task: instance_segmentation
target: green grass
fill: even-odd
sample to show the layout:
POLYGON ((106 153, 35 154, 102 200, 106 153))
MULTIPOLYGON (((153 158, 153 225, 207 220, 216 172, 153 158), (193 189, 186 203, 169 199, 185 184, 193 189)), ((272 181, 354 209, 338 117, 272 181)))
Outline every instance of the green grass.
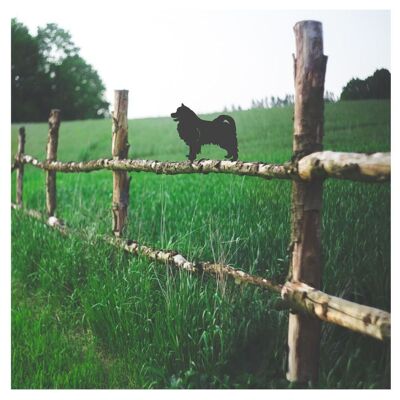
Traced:
MULTIPOLYGON (((284 378, 287 334, 287 312, 276 310, 276 296, 259 289, 172 270, 164 265, 126 255, 99 241, 97 234, 110 233, 111 223, 112 175, 108 171, 87 174, 57 174, 58 214, 71 226, 84 232, 86 240, 76 237, 65 237, 18 213, 12 213, 12 388, 285 388, 290 386, 284 378)), ((253 273, 283 281, 287 272, 290 223, 290 182, 224 175, 194 175, 160 176, 154 174, 132 173, 128 236, 155 247, 174 249, 194 260, 222 261, 253 273)), ((323 213, 324 291, 359 303, 390 310, 390 185, 328 180, 325 184, 323 213)), ((319 388, 390 388, 390 343, 383 343, 332 325, 323 324, 319 388)), ((325 113, 325 148, 330 150, 369 152, 390 151, 390 103, 385 101, 328 103, 325 113)), ((293 108, 232 112, 238 126, 239 156, 242 160, 285 162, 291 157, 293 108)), ((183 160, 188 151, 176 132, 176 124, 169 118, 129 120, 130 157, 163 160, 183 160)), ((111 156, 111 127, 110 121, 79 121, 61 123, 59 160, 85 160, 111 156)), ((27 207, 44 211, 44 173, 27 165, 25 172, 24 201, 27 207)), ((26 152, 44 159, 48 126, 44 124, 26 124, 27 137, 26 152)), ((224 151, 208 145, 200 157, 223 158, 224 151)), ((17 126, 12 126, 12 154, 15 154, 17 126)))

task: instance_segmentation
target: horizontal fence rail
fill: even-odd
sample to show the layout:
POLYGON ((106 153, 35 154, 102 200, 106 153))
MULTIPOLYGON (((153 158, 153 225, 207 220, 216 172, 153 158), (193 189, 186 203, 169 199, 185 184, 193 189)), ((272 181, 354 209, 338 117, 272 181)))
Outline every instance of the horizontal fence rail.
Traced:
MULTIPOLYGON (((118 248, 137 256, 143 256, 152 260, 162 262, 192 273, 205 273, 217 278, 232 278, 238 284, 250 284, 280 294, 284 302, 280 305, 280 309, 290 309, 319 319, 372 337, 381 340, 389 339, 391 335, 391 318, 390 313, 376 308, 362 305, 327 294, 300 282, 287 282, 283 285, 276 283, 269 279, 253 275, 221 263, 201 262, 190 262, 182 255, 175 251, 154 249, 140 244, 136 241, 108 236, 100 236, 104 241, 118 248)), ((55 217, 47 218, 36 210, 23 209, 12 203, 13 209, 22 211, 27 215, 43 222, 48 226, 56 229, 65 234, 79 234, 79 232, 65 226, 63 222, 55 217)))
MULTIPOLYGON (((266 179, 298 179, 309 181, 316 177, 343 179, 348 179, 357 181, 382 182, 389 181, 391 172, 390 163, 390 153, 379 153, 371 154, 324 151, 313 153, 300 159, 298 163, 272 164, 257 162, 252 162, 217 160, 207 160, 175 162, 165 162, 150 160, 125 159, 121 160, 111 159, 101 159, 81 162, 41 161, 29 155, 22 155, 19 159, 15 160, 15 164, 28 164, 44 170, 70 173, 89 172, 103 170, 135 172, 150 172, 169 175, 199 173, 205 174, 212 173, 223 173, 259 177, 266 179)), ((17 168, 12 164, 12 170, 17 168)))
POLYGON ((278 179, 290 179, 295 173, 294 166, 290 164, 270 164, 258 162, 250 162, 219 160, 206 160, 174 162, 164 162, 153 160, 145 160, 127 159, 121 160, 107 159, 103 159, 81 162, 62 162, 58 161, 49 163, 46 161, 40 161, 28 155, 24 155, 20 161, 25 164, 30 164, 38 168, 60 172, 70 173, 77 172, 91 172, 105 169, 115 171, 142 172, 152 172, 158 174, 165 174, 169 175, 199 173, 207 174, 210 173, 223 173, 261 177, 267 179, 277 178, 278 179))
POLYGON ((391 322, 390 313, 379 309, 359 304, 337 297, 329 295, 301 282, 286 282, 283 286, 281 293, 282 298, 288 301, 292 308, 301 312, 318 318, 323 321, 335 324, 353 331, 368 335, 380 340, 388 339, 391 335, 391 322))
POLYGON ((347 179, 352 180, 377 182, 390 180, 391 170, 391 155, 389 152, 385 153, 376 153, 370 154, 324 151, 313 153, 299 160, 298 165, 298 172, 299 176, 302 180, 309 181, 315 178, 320 177, 324 178, 329 177, 334 177, 340 179, 347 179))

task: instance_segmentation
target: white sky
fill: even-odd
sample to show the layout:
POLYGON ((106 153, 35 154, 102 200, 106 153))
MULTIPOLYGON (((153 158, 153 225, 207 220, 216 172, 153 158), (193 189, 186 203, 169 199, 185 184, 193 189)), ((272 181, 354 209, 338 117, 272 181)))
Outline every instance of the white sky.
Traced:
POLYGON ((74 41, 81 49, 81 54, 99 73, 107 89, 107 98, 112 107, 114 89, 128 89, 130 93, 129 118, 148 116, 169 115, 182 101, 197 112, 221 111, 225 106, 240 105, 244 108, 249 107, 253 98, 258 99, 268 96, 293 93, 293 67, 292 54, 295 50, 293 27, 298 20, 313 19, 323 22, 325 54, 329 56, 325 88, 339 96, 343 86, 353 77, 365 78, 379 68, 390 68, 390 12, 374 10, 368 11, 315 11, 231 10, 227 9, 215 10, 176 9, 163 10, 159 8, 133 9, 128 6, 129 2, 115 1, 108 3, 87 2, 85 6, 82 0, 82 4, 66 2, 48 2, 49 6, 38 9, 36 1, 25 3, 16 2, 12 13, 35 34, 37 27, 53 21, 71 32, 74 41))

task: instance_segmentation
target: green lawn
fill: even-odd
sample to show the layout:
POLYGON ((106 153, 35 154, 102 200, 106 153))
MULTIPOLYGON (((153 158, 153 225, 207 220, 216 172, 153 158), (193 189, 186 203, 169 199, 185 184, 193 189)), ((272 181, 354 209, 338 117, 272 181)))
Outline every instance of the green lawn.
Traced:
MULTIPOLYGON (((12 212, 12 388, 290 388, 285 378, 285 366, 288 313, 275 308, 277 296, 259 289, 172 270, 164 265, 127 255, 101 242, 97 235, 111 232, 112 175, 108 170, 89 174, 57 174, 57 214, 86 237, 65 237, 17 212, 12 212)), ((192 260, 218 261, 283 282, 287 273, 290 224, 290 182, 220 174, 167 176, 147 173, 132 173, 129 223, 126 236, 154 247, 177 250, 192 260)), ((390 311, 390 184, 371 184, 329 180, 325 183, 323 217, 324 291, 357 302, 390 311)), ((321 347, 320 388, 390 388, 390 345, 325 323, 321 347)), ((328 104, 325 111, 325 149, 340 151, 373 152, 390 150, 390 101, 360 101, 328 104)), ((284 162, 291 158, 293 108, 232 112, 238 128, 239 158, 247 161, 284 162)), ((187 151, 171 118, 129 120, 130 158, 182 161, 187 151)), ((61 123, 58 158, 64 161, 111 157, 111 123, 108 119, 61 123)), ((26 207, 45 211, 44 172, 27 165, 25 170, 24 201, 26 207)), ((47 123, 26 124, 26 152, 43 160, 47 139, 47 123)), ((222 159, 225 154, 221 149, 207 145, 200 157, 222 159)), ((16 152, 17 124, 12 129, 12 156, 16 152)))

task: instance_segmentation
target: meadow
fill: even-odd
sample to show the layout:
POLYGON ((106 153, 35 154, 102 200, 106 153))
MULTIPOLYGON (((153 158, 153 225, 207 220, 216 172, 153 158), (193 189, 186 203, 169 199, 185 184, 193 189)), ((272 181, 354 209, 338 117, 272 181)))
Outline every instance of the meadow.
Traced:
MULTIPOLYGON (((260 289, 174 270, 162 264, 125 254, 101 241, 98 235, 111 233, 112 174, 108 170, 86 174, 57 174, 57 215, 84 235, 65 237, 19 212, 12 211, 12 258, 11 263, 12 307, 12 388, 296 388, 285 380, 288 312, 280 310, 277 296, 260 289)), ((283 283, 288 272, 291 182, 220 174, 167 176, 148 173, 131 173, 129 220, 126 237, 157 248, 177 250, 191 260, 218 261, 283 283)), ((390 184, 369 184, 328 179, 325 183, 323 211, 323 291, 360 303, 390 311, 390 184)), ((332 325, 323 324, 319 388, 390 388, 390 345, 332 325)), ((363 152, 390 151, 390 102, 374 100, 326 104, 324 148, 328 150, 363 152)), ((239 160, 284 163, 291 158, 293 126, 293 107, 232 112, 238 130, 239 160)), ((179 161, 184 159, 188 149, 178 136, 175 122, 166 117, 129 120, 130 158, 179 161)), ((61 122, 58 157, 62 161, 95 159, 111 155, 111 120, 61 122)), ((24 184, 24 206, 45 211, 44 172, 26 165, 24 184)), ((44 160, 48 129, 46 123, 26 123, 26 153, 44 160)), ((214 146, 205 146, 200 157, 222 159, 226 153, 214 146)), ((18 126, 13 124, 11 157, 15 154, 18 126)), ((12 201, 16 189, 12 175, 12 201)), ((202 116, 209 120, 217 114, 202 116)))

